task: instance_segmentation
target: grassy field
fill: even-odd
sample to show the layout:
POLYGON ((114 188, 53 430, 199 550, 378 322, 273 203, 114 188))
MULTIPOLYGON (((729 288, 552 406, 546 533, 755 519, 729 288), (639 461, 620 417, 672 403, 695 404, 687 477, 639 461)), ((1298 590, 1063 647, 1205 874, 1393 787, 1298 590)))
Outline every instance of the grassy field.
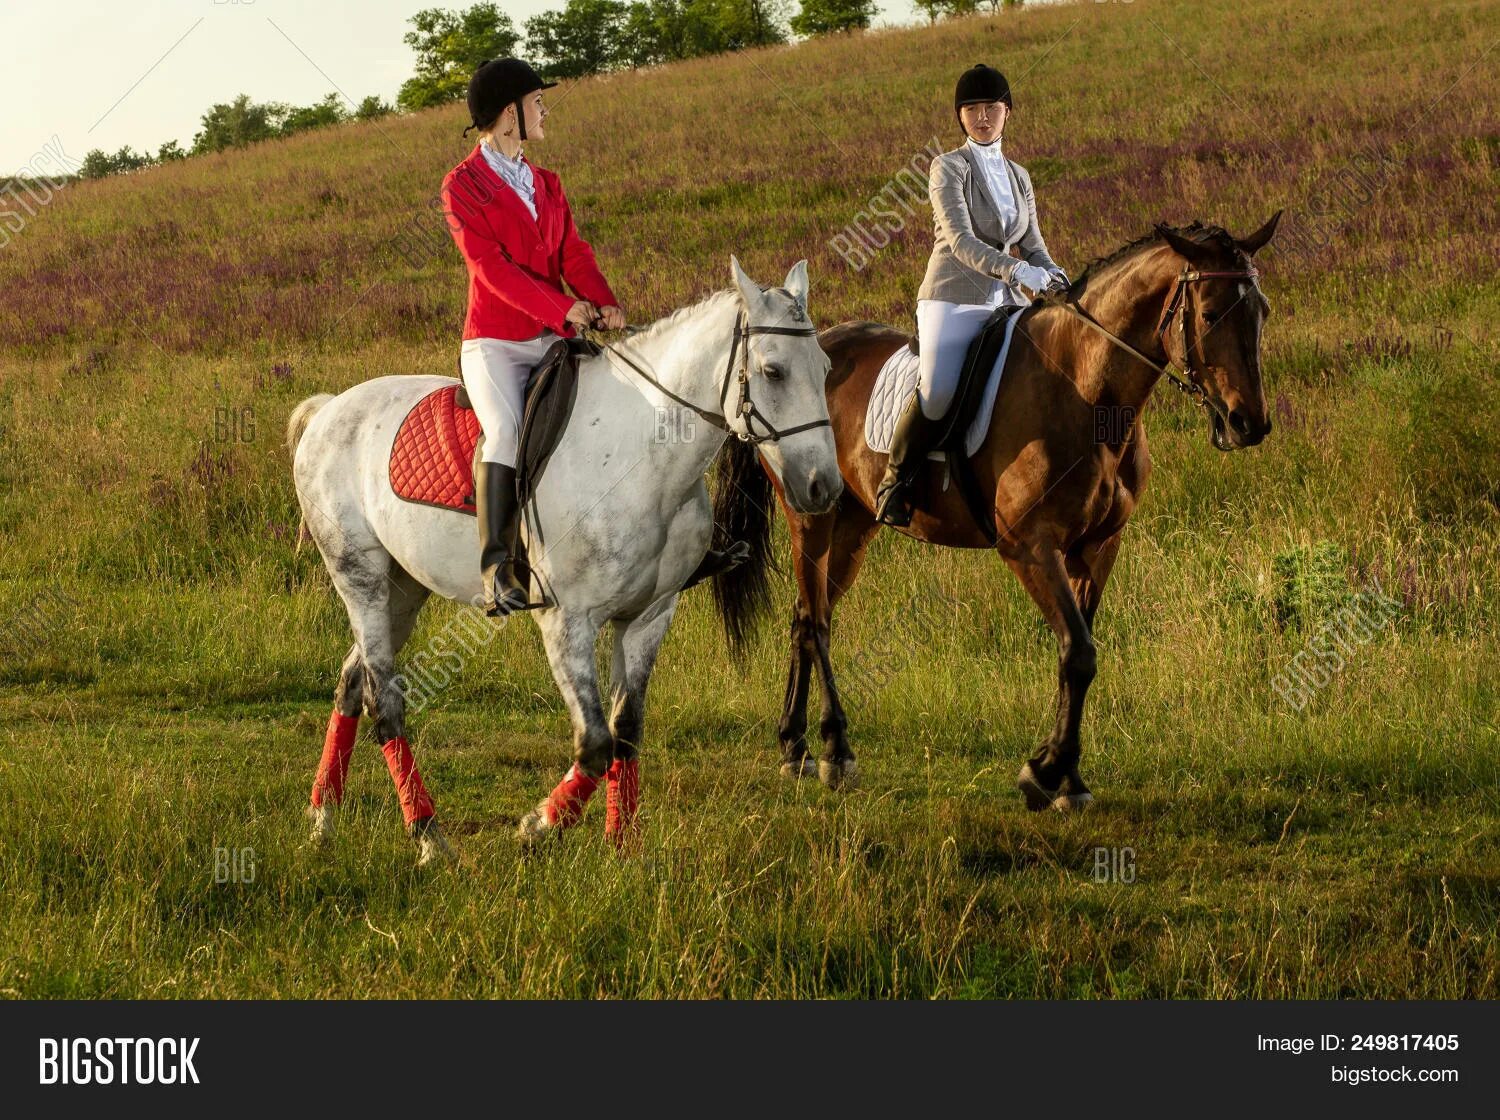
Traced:
MULTIPOLYGON (((923 208, 857 271, 829 244, 932 139, 953 147, 952 78, 981 59, 1010 73, 1018 105, 1006 151, 1032 171, 1050 249, 1071 272, 1162 220, 1206 219, 1243 234, 1286 206, 1282 243, 1264 253, 1267 378, 1277 429, 1261 449, 1227 456, 1211 450, 1202 417, 1164 391, 1147 417, 1157 469, 1098 617, 1099 671, 1085 725, 1085 771, 1099 801, 1084 817, 1028 816, 1010 783, 1050 724, 1056 649, 1028 599, 996 560, 881 537, 835 625, 865 789, 838 795, 776 776, 788 582, 745 667, 729 663, 706 589, 687 595, 654 679, 644 763, 644 854, 621 862, 601 837, 601 807, 556 851, 524 858, 512 829, 567 765, 569 726, 530 622, 508 625, 413 724, 414 747, 463 862, 451 873, 418 874, 378 748, 361 739, 337 849, 322 859, 302 849, 305 805, 348 624, 313 551, 292 549, 297 513, 279 433, 297 400, 382 373, 451 371, 463 314, 462 267, 427 205, 465 146, 458 109, 359 124, 63 190, 0 251, 0 994, 27 997, 221 996, 1490 997, 1500 995, 1500 737, 1497 732, 1500 391, 1496 386, 1500 162, 1499 6, 1451 0, 1425 5, 1142 0, 1062 5, 704 60, 560 87, 538 162, 555 168, 632 321, 645 321, 727 284, 731 250, 764 282, 809 257, 815 319, 879 318, 907 326, 932 232, 923 208), (1354 595, 1381 591, 1395 612, 1300 709, 1272 683, 1354 595)), ((454 618, 445 603, 430 610, 413 648, 454 618)))

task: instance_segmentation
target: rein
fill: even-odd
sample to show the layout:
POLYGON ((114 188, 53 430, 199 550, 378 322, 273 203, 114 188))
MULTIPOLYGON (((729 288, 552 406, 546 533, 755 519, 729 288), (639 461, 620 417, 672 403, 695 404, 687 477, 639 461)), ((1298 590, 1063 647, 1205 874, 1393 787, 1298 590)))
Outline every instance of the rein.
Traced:
POLYGON ((1252 266, 1246 271, 1201 271, 1185 266, 1174 287, 1172 295, 1154 333, 1166 354, 1165 335, 1175 320, 1183 357, 1184 368, 1181 375, 1174 369, 1169 356, 1166 365, 1156 362, 1106 328, 1075 302, 1064 300, 1058 304, 1115 344, 1171 381, 1175 386, 1204 407, 1212 407, 1194 369, 1186 337, 1186 293, 1190 283, 1207 279, 1234 279, 1254 281, 1260 273, 1252 266))
POLYGON ((669 398, 692 411, 709 424, 754 445, 775 441, 808 430, 831 425, 831 419, 815 420, 778 430, 758 408, 751 397, 749 374, 750 339, 754 335, 817 336, 817 327, 802 328, 750 325, 747 313, 743 309, 738 312, 728 361, 719 398, 720 412, 716 413, 697 405, 672 391, 619 348, 599 337, 600 327, 579 328, 590 341, 617 356, 641 377, 669 398), (741 387, 738 414, 744 417, 745 433, 736 432, 728 422, 726 406, 732 380, 741 387), (742 338, 744 342, 743 358, 736 376, 735 362, 742 338), (757 419, 767 434, 758 434, 753 430, 757 419))

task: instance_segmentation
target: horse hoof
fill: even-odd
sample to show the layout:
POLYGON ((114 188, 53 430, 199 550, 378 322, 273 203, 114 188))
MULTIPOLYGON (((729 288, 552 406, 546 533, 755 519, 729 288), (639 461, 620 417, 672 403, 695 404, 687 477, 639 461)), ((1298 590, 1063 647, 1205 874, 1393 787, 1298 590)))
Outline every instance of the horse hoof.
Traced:
POLYGON ((795 779, 793 780, 818 776, 818 767, 811 758, 805 757, 795 762, 782 762, 780 771, 782 778, 795 779))
POLYGON ((1066 794, 1055 798, 1051 805, 1052 809, 1062 812, 1083 812, 1093 801, 1092 794, 1086 791, 1078 794, 1066 794))
POLYGON ((457 856, 436 821, 430 818, 416 834, 416 840, 418 849, 417 866, 421 868, 450 865, 457 862, 457 856))
POLYGON ((833 790, 853 790, 859 788, 860 781, 856 759, 851 758, 842 762, 825 760, 819 760, 817 767, 819 779, 826 789, 833 790))
POLYGON ((544 801, 524 816, 519 823, 516 836, 523 846, 533 847, 559 830, 547 820, 546 804, 544 801))
POLYGON ((1093 801, 1092 795, 1086 790, 1076 793, 1063 791, 1062 786, 1050 790, 1040 782, 1029 760, 1022 768, 1017 778, 1017 787, 1023 795, 1029 811, 1038 812, 1051 809, 1061 812, 1081 812, 1093 801))
POLYGON ((306 845, 310 849, 325 849, 333 844, 335 836, 335 814, 334 807, 330 805, 309 805, 305 812, 312 826, 306 845))

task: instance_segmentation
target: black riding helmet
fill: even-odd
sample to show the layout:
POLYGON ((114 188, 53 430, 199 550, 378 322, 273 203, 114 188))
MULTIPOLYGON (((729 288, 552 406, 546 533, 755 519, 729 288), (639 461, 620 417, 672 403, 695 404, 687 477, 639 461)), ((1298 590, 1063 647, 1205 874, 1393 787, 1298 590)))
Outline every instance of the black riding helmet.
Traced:
POLYGON ((524 141, 527 137, 525 128, 523 98, 532 92, 557 86, 557 82, 545 82, 527 62, 516 57, 485 61, 475 71, 468 85, 467 104, 472 123, 470 127, 483 131, 492 127, 499 116, 509 104, 516 104, 519 138, 524 141))
POLYGON ((1004 102, 1008 108, 1013 109, 1010 87, 1003 73, 984 64, 978 64, 961 74, 955 88, 955 113, 962 124, 960 111, 963 105, 998 101, 1004 102))

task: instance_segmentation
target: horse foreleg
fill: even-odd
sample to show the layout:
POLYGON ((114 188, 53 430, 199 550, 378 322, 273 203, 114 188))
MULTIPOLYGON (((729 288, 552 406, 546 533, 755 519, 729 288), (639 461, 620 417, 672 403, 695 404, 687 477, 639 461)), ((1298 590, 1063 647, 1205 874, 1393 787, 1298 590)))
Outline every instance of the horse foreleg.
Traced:
POLYGON ((586 613, 557 608, 537 615, 553 676, 572 718, 574 729, 574 763, 548 796, 521 820, 517 835, 526 844, 579 823, 589 800, 612 763, 614 739, 600 702, 595 651, 598 626, 586 613))
POLYGON ((1059 648, 1057 709, 1054 729, 1021 770, 1017 783, 1030 809, 1039 810, 1049 807, 1065 810, 1084 808, 1093 798, 1078 773, 1077 765, 1081 754, 1079 731, 1085 696, 1096 671, 1096 654, 1089 625, 1070 583, 1062 554, 1053 548, 1036 554, 1037 560, 1007 560, 1057 636, 1059 648))
POLYGON ((635 834, 635 823, 639 805, 639 748, 643 732, 645 700, 650 677, 659 649, 675 611, 676 594, 661 599, 636 619, 616 621, 611 671, 612 702, 610 719, 613 759, 606 774, 606 835, 619 850, 625 850, 635 834))

